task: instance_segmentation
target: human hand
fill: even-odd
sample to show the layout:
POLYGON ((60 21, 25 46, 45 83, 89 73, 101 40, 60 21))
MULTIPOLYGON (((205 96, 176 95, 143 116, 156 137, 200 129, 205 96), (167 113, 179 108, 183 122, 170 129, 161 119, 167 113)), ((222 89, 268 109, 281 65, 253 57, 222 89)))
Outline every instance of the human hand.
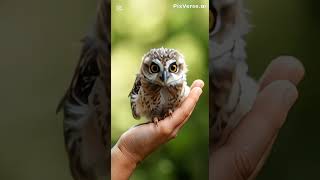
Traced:
POLYGON ((123 179, 128 179, 138 163, 163 144, 176 137, 178 133, 181 128, 188 120, 202 92, 202 89, 204 85, 203 81, 199 80, 195 80, 192 85, 190 92, 188 96, 182 103, 180 107, 174 111, 172 115, 158 122, 158 126, 152 123, 149 123, 136 126, 130 129, 123 134, 122 135, 115 146, 113 147, 111 152, 112 164, 111 173, 112 171, 112 179, 118 180, 123 179))
POLYGON ((209 173, 210 171, 209 179, 226 180, 239 180, 254 179, 259 171, 262 167, 280 130, 286 119, 288 112, 295 102, 298 96, 296 86, 302 79, 304 75, 304 67, 299 61, 291 57, 279 57, 271 63, 265 72, 259 84, 260 88, 256 101, 252 109, 240 123, 232 133, 225 144, 217 149, 215 149, 209 158, 209 173))

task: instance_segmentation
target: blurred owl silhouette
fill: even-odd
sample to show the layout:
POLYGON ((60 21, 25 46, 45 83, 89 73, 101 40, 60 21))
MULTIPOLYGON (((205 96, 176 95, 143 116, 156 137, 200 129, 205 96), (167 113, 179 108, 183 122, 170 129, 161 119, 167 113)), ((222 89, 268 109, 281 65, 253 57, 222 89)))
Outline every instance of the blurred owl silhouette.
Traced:
POLYGON ((188 94, 190 90, 187 84, 186 80, 187 66, 183 55, 175 49, 162 48, 152 49, 142 58, 142 62, 140 67, 140 71, 137 75, 132 89, 129 95, 130 99, 132 114, 135 119, 138 119, 142 116, 146 117, 148 120, 153 122, 157 125, 158 121, 163 119, 171 115, 173 111, 177 108, 188 94))
POLYGON ((251 109, 256 97, 257 91, 257 84, 248 74, 248 66, 246 62, 246 56, 244 36, 249 32, 249 24, 247 20, 247 11, 244 9, 242 0, 212 0, 210 3, 210 29, 209 54, 210 60, 209 64, 210 84, 210 124, 210 147, 217 147, 223 144, 234 128, 238 125, 241 120, 251 109))
POLYGON ((110 85, 110 49, 110 21, 111 15, 110 0, 99 0, 96 22, 93 31, 84 38, 80 58, 71 82, 69 87, 65 95, 58 106, 57 113, 63 108, 64 116, 63 126, 65 145, 69 160, 70 169, 74 180, 103 180, 110 179, 110 120, 111 116, 110 109, 110 96, 111 92, 110 85))

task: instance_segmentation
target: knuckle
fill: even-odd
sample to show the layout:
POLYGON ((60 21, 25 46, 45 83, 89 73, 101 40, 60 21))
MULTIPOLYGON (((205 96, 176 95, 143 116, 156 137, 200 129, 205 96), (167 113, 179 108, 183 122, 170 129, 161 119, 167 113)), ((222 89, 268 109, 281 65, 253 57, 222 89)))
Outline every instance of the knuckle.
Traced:
POLYGON ((190 103, 194 104, 197 100, 197 95, 193 94, 192 95, 190 98, 190 103))
POLYGON ((196 97, 192 97, 190 104, 193 106, 195 106, 199 99, 199 98, 197 95, 196 97))
POLYGON ((167 126, 161 126, 160 133, 164 136, 170 136, 172 133, 172 128, 167 126))
POLYGON ((254 167, 252 162, 250 160, 248 152, 247 152, 244 150, 237 152, 234 153, 234 160, 235 172, 236 172, 238 177, 241 179, 245 180, 245 179, 249 178, 254 171, 254 167))
POLYGON ((189 117, 190 113, 187 109, 184 109, 182 112, 182 117, 183 119, 187 119, 189 117))
POLYGON ((174 133, 171 133, 170 139, 175 139, 177 136, 177 132, 172 132, 174 133))

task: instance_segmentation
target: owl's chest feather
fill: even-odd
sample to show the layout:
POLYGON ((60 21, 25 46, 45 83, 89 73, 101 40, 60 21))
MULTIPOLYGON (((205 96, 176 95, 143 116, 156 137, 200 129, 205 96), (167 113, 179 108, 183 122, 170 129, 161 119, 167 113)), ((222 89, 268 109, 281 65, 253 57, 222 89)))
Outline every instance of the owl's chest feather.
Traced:
POLYGON ((172 105, 176 103, 179 99, 181 93, 180 91, 182 90, 175 88, 177 87, 169 87, 167 88, 161 88, 159 92, 160 100, 160 104, 162 107, 163 108, 167 108, 167 107, 172 105))
POLYGON ((142 91, 140 99, 142 100, 142 106, 144 110, 144 114, 148 117, 150 118, 156 116, 163 117, 169 110, 173 110, 178 106, 179 106, 182 100, 183 96, 184 87, 183 84, 178 84, 178 85, 166 87, 167 86, 159 86, 153 85, 143 86, 142 84, 142 91))

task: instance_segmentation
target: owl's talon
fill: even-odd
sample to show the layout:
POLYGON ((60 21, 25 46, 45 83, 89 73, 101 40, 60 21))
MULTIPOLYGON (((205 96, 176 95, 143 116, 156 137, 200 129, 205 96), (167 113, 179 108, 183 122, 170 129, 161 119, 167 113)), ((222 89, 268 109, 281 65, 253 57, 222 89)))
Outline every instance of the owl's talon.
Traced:
POLYGON ((153 118, 153 122, 157 127, 158 125, 159 119, 156 117, 153 118))
POLYGON ((166 114, 165 113, 165 118, 168 117, 172 117, 173 112, 170 108, 166 114))

